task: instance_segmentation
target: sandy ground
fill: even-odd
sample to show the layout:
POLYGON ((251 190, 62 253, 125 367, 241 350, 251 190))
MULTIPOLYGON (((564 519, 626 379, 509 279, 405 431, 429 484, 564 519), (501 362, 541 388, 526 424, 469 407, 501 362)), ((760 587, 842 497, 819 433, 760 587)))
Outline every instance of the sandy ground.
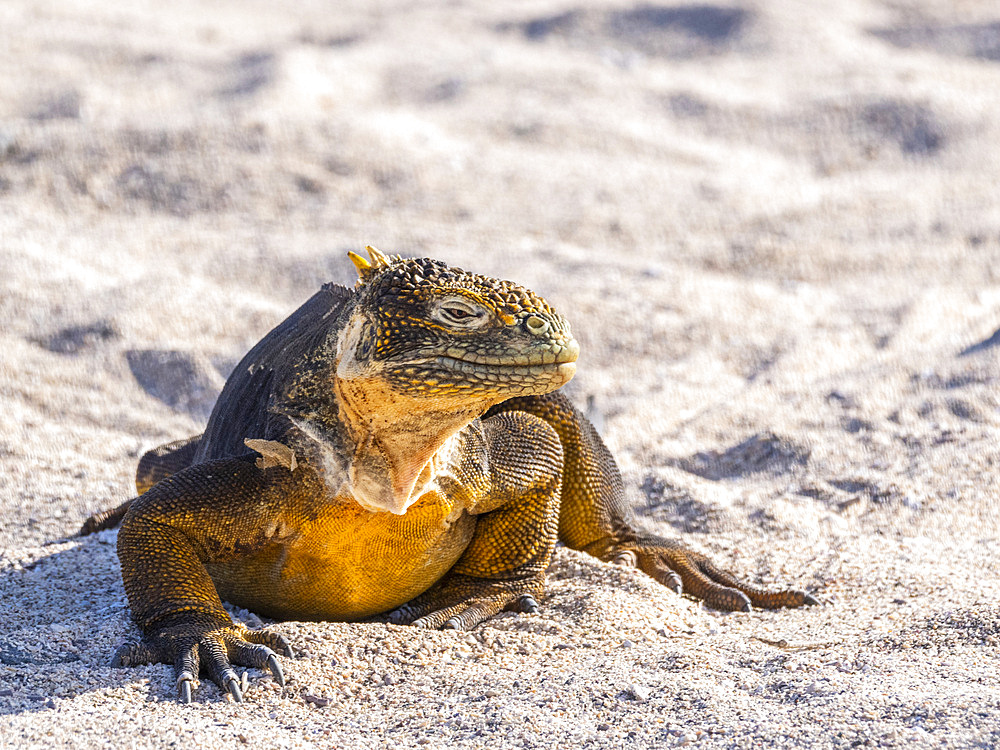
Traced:
POLYGON ((1000 108, 1000 12, 991 3, 912 0, 636 5, 619 2, 257 2, 5 0, 0 8, 0 745, 7 747, 666 747, 994 747, 1000 745, 1000 108), (665 591, 645 577, 560 549, 542 615, 503 615, 464 635, 371 624, 283 623, 273 626, 303 647, 284 690, 251 669, 247 703, 230 705, 204 683, 193 706, 177 705, 166 665, 118 671, 107 666, 116 644, 133 635, 110 532, 66 541, 88 514, 129 497, 136 457, 151 446, 199 432, 226 373, 251 344, 326 281, 353 282, 346 251, 370 244, 516 280, 541 292, 570 319, 584 351, 570 394, 590 408, 621 464, 641 516, 662 533, 677 534, 756 583, 807 587, 825 602, 808 610, 722 614, 665 591))

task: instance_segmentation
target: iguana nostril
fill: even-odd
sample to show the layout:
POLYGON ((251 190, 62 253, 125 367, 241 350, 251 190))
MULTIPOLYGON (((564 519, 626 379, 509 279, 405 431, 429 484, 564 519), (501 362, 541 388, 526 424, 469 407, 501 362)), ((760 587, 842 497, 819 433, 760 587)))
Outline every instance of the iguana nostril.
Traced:
POLYGON ((535 335, 540 335, 546 332, 549 328, 549 322, 537 316, 533 315, 527 318, 525 322, 527 328, 529 332, 535 335))

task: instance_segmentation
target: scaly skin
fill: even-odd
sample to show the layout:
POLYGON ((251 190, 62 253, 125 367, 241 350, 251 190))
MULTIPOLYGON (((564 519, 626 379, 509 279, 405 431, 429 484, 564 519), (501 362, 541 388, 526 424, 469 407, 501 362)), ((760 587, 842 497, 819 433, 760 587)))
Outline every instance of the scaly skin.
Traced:
POLYGON ((578 349, 565 320, 537 295, 510 282, 475 275, 426 259, 389 258, 369 247, 370 261, 351 254, 361 277, 354 291, 327 285, 249 352, 226 383, 203 435, 170 444, 143 456, 136 476, 139 497, 87 520, 82 534, 121 523, 118 550, 125 589, 143 640, 120 648, 113 664, 173 663, 181 700, 189 701, 201 670, 237 701, 243 699, 233 665, 268 668, 283 682, 277 651, 291 657, 291 645, 279 635, 233 624, 220 599, 278 618, 356 620, 389 611, 391 621, 430 628, 470 628, 504 609, 535 612, 556 540, 606 560, 635 565, 675 591, 691 594, 720 609, 796 606, 816 601, 800 591, 768 592, 746 585, 678 542, 638 532, 632 523, 617 465, 592 426, 561 394, 553 393, 573 376, 578 349))

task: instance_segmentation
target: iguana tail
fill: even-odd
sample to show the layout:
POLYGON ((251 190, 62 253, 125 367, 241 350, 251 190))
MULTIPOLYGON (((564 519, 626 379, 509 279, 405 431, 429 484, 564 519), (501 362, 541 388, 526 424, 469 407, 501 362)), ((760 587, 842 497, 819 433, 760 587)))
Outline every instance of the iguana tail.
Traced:
MULTIPOLYGON (((172 442, 146 452, 139 461, 135 479, 137 494, 141 495, 160 481, 191 465, 202 436, 199 435, 172 442)), ((79 533, 83 536, 119 525, 135 498, 131 498, 117 507, 94 514, 85 521, 79 533)))

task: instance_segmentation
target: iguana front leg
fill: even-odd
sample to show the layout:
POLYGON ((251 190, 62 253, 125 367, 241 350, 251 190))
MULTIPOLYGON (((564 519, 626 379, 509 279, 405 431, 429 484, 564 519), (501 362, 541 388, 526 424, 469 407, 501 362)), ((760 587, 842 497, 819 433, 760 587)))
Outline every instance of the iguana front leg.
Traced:
POLYGON ((140 644, 125 644, 115 655, 113 666, 133 666, 144 663, 164 662, 173 664, 180 700, 190 702, 192 686, 202 670, 236 701, 243 700, 234 665, 269 669, 281 685, 284 679, 275 651, 291 656, 293 651, 284 637, 235 625, 222 604, 204 563, 221 562, 251 553, 274 541, 275 530, 281 527, 281 515, 301 488, 285 468, 261 470, 250 460, 224 459, 191 466, 162 481, 134 501, 126 515, 118 537, 118 550, 124 586, 134 618, 144 633, 140 644))
POLYGON ((796 590, 768 591, 748 584, 716 566, 704 555, 690 549, 681 542, 641 532, 635 526, 616 462, 594 428, 563 394, 557 392, 539 396, 517 398, 504 402, 487 413, 526 412, 537 416, 552 426, 559 435, 565 455, 565 463, 558 537, 568 546, 591 554, 605 561, 635 566, 678 593, 684 593, 703 600, 708 606, 723 610, 748 610, 753 606, 764 608, 795 607, 819 602, 810 594, 796 590))
POLYGON ((557 434, 543 421, 525 413, 507 413, 483 420, 480 432, 471 433, 453 477, 445 489, 457 493, 470 493, 471 511, 479 516, 472 540, 457 563, 437 585, 389 615, 391 622, 421 627, 467 630, 505 609, 534 612, 543 589, 544 577, 557 539, 560 489, 562 478, 562 450, 557 434))

